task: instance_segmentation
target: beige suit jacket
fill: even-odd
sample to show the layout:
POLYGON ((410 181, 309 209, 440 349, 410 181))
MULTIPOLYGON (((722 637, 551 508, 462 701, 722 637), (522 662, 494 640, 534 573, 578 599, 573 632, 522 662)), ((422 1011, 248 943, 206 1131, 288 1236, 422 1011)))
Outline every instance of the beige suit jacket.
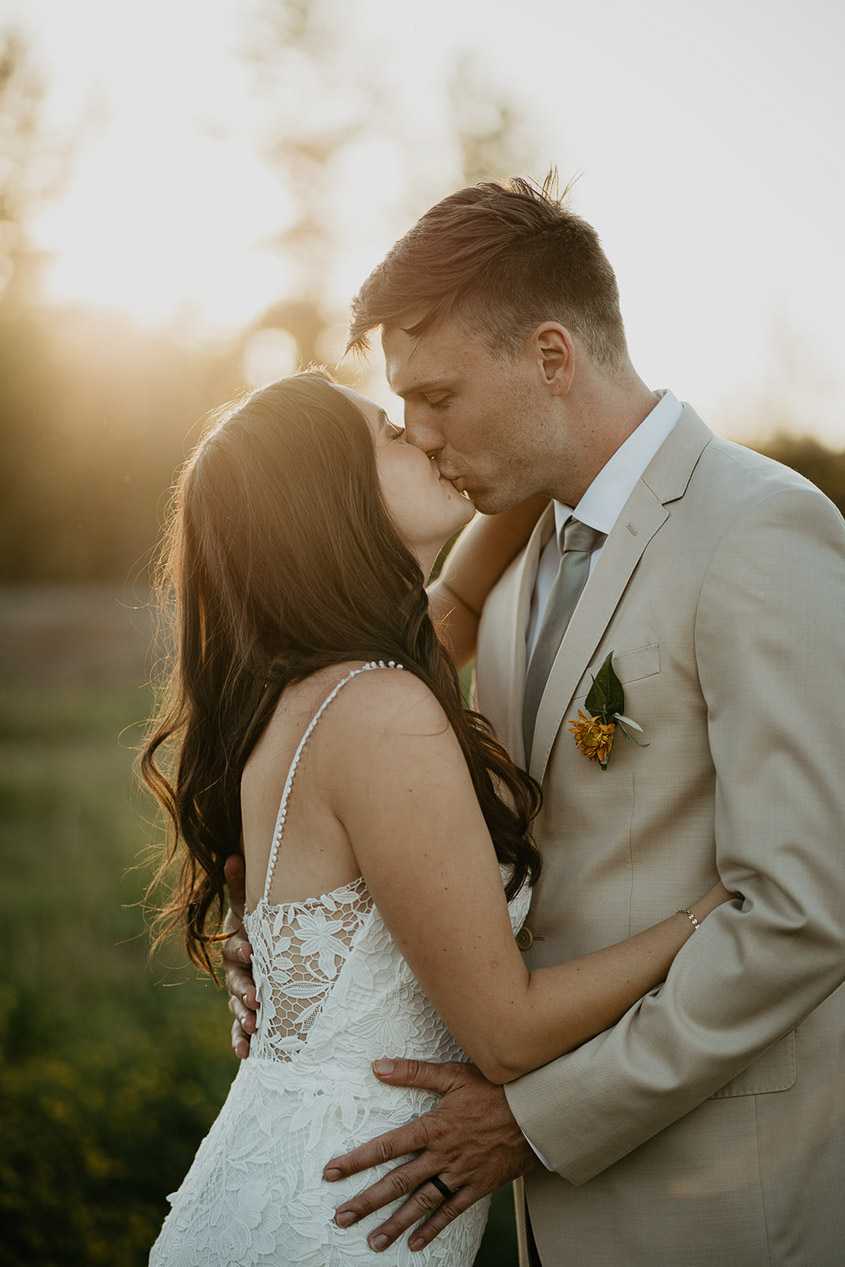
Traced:
MULTIPOLYGON (((611 1030, 507 1087, 508 1101, 521 1127, 554 1169, 533 1171, 526 1184, 530 1218, 544 1267, 674 1267, 789 1264, 816 1267, 845 1263, 845 988, 845 756, 845 526, 837 510, 800 476, 750 451, 715 437, 688 406, 640 480, 603 549, 563 641, 538 712, 531 770, 543 786, 544 804, 535 832, 545 861, 528 920, 534 939, 529 966, 558 962, 624 939, 692 901, 720 877, 743 898, 711 915, 678 956, 664 985, 644 998, 611 1030), (577 751, 568 729, 597 669, 610 651, 626 694, 625 712, 643 726, 647 749, 616 741, 606 773, 577 751)), ((525 666, 525 628, 540 549, 550 530, 548 514, 487 601, 480 630, 477 670, 478 702, 518 761, 523 757, 521 716, 525 666)))

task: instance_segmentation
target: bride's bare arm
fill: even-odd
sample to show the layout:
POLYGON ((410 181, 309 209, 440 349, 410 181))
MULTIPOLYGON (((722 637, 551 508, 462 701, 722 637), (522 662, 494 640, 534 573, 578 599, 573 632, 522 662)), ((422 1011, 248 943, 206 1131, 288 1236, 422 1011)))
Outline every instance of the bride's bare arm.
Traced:
POLYGON ((429 601, 432 617, 444 638, 457 665, 461 667, 472 659, 475 653, 478 624, 484 602, 491 589, 509 564, 526 544, 533 528, 549 500, 544 497, 534 497, 502 513, 491 516, 478 514, 461 535, 445 562, 438 580, 429 587, 429 601))
MULTIPOLYGON (((687 915, 670 913, 662 922, 624 942, 568 962, 529 973, 512 936, 498 865, 458 742, 440 707, 426 687, 409 673, 388 672, 351 683, 325 719, 321 759, 336 813, 345 826, 375 902, 420 983, 463 1048, 490 1082, 504 1083, 551 1060, 610 1026, 647 991, 663 981, 676 954, 695 931, 687 915)), ((690 906, 699 921, 732 895, 719 886, 690 906)))

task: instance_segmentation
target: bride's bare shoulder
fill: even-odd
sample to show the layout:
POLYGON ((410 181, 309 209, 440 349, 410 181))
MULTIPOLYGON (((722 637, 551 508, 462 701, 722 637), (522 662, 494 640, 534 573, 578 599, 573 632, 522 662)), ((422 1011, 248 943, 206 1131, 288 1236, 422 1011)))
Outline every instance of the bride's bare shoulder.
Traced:
POLYGON ((444 711, 430 687, 409 669, 390 667, 386 662, 384 667, 374 667, 358 674, 340 691, 331 708, 333 727, 341 738, 357 735, 360 742, 371 741, 390 734, 421 735, 438 734, 449 728, 444 711))

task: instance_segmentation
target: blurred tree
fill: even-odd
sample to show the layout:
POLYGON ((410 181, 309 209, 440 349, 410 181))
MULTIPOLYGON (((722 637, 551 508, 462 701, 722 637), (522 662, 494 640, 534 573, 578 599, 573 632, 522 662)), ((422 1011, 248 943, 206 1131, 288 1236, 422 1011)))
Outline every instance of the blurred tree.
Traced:
POLYGON ((448 84, 450 125, 457 144, 460 169, 457 187, 514 175, 529 175, 540 181, 550 164, 550 156, 539 151, 537 140, 537 130, 530 122, 523 108, 498 87, 494 89, 486 76, 471 54, 463 53, 458 58, 448 84))
POLYGON ((250 57, 255 73, 256 89, 267 121, 258 145, 281 175, 288 198, 287 215, 272 243, 285 259, 290 275, 289 290, 256 321, 254 329, 279 328, 294 338, 300 365, 334 358, 327 351, 325 333, 342 319, 333 282, 337 265, 340 209, 336 203, 336 187, 341 169, 354 167, 356 151, 377 136, 383 96, 376 79, 363 74, 352 53, 345 26, 354 30, 354 12, 345 24, 336 7, 321 0, 270 0, 261 11, 250 57))
POLYGON ((259 144, 281 175, 290 199, 287 219, 273 243, 286 259, 291 280, 288 293, 262 315, 255 328, 279 328, 294 336, 300 362, 336 359, 342 348, 346 306, 352 292, 393 239, 451 187, 528 170, 536 175, 549 158, 535 150, 537 129, 528 126, 523 110, 498 86, 494 87, 470 53, 461 53, 443 78, 417 87, 425 110, 413 106, 414 94, 393 80, 399 73, 387 52, 364 44, 352 9, 342 10, 331 0, 266 0, 251 53, 264 122, 264 138, 259 144), (349 273, 348 294, 338 284, 346 259, 362 258, 359 274, 349 273), (360 237, 377 243, 365 263, 360 237), (372 172, 374 159, 379 163, 379 184, 361 173, 372 172))
POLYGON ((175 470, 199 435, 203 417, 240 389, 238 347, 186 347, 167 334, 140 332, 128 318, 89 309, 45 311, 40 318, 41 347, 20 371, 12 440, 16 449, 9 502, 0 504, 0 578, 7 580, 100 580, 126 577, 130 571, 144 578, 168 499, 167 492, 175 470))
POLYGON ((10 30, 0 34, 0 319, 8 320, 36 297, 40 256, 28 239, 27 228, 34 213, 59 188, 65 164, 44 138, 40 120, 43 94, 43 85, 20 35, 10 30))
POLYGON ((188 348, 167 334, 142 334, 126 319, 91 310, 48 308, 40 301, 39 278, 42 259, 28 235, 33 216, 62 189, 73 141, 52 139, 41 122, 43 87, 20 35, 0 34, 0 580, 81 580, 118 578, 149 557, 174 468, 185 455, 184 437, 201 417, 240 388, 238 348, 188 348))
POLYGON ((21 37, 11 29, 0 35, 0 527, 0 562, 14 548, 15 526, 26 512, 19 474, 34 446, 37 451, 43 436, 50 375, 43 322, 36 306, 41 258, 29 240, 27 230, 32 216, 55 188, 55 173, 42 132, 40 122, 43 86, 21 37))
POLYGON ((754 446, 757 450, 794 469, 818 486, 845 516, 845 449, 838 451, 830 449, 812 436, 800 436, 779 432, 769 439, 754 446))

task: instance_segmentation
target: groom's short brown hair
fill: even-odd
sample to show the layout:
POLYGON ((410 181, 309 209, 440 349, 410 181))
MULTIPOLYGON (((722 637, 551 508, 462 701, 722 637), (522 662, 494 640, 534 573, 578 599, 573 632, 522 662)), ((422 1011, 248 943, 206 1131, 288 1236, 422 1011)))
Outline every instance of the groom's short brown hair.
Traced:
POLYGON ((401 324, 403 318, 423 314, 406 331, 417 337, 441 318, 457 318, 481 336, 495 354, 511 355, 539 323, 555 320, 577 335, 595 360, 609 367, 617 365, 627 352, 615 276, 593 227, 565 207, 566 190, 560 199, 551 192, 556 178, 552 172, 542 187, 522 178, 483 183, 457 191, 434 206, 399 240, 366 280, 354 300, 347 349, 365 350, 372 329, 401 324))

